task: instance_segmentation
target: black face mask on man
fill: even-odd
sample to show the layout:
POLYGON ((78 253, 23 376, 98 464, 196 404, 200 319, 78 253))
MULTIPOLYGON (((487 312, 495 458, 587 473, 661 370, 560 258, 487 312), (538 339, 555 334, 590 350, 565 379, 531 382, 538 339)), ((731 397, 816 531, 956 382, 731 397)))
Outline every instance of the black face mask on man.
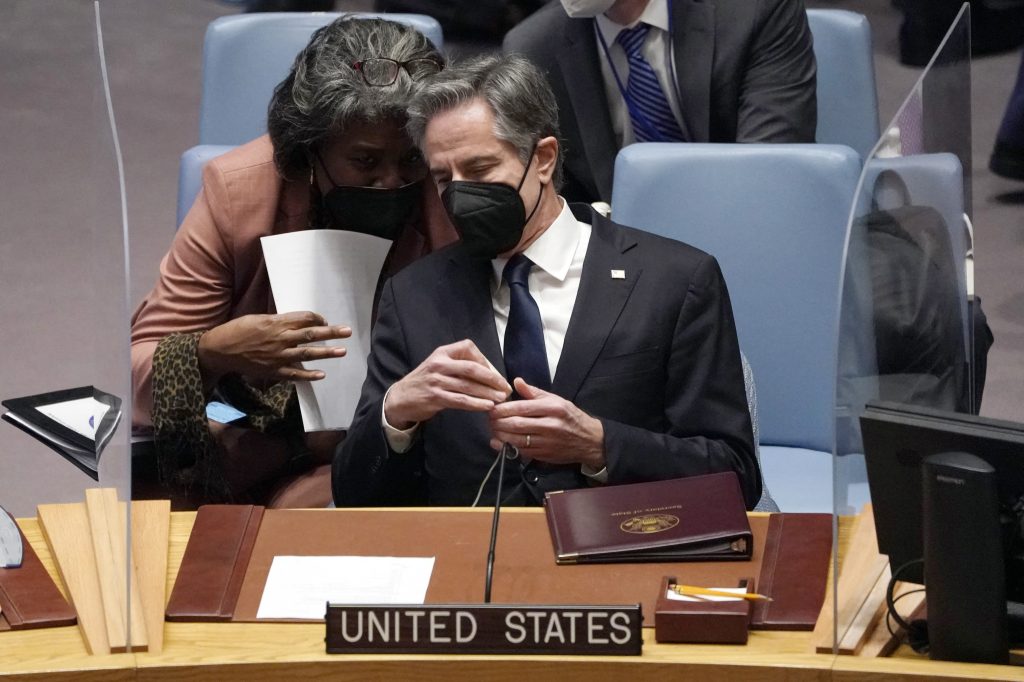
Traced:
POLYGON ((516 189, 505 183, 490 183, 466 181, 452 181, 442 193, 442 200, 451 221, 460 236, 465 249, 473 258, 492 259, 516 246, 522 238, 523 230, 538 208, 544 187, 543 183, 534 206, 528 217, 519 191, 525 181, 535 152, 534 148, 516 189))
POLYGON ((333 228, 366 234, 390 240, 396 239, 418 209, 422 191, 422 181, 409 183, 396 188, 385 188, 336 185, 322 161, 317 154, 317 159, 333 187, 322 198, 323 206, 333 228))

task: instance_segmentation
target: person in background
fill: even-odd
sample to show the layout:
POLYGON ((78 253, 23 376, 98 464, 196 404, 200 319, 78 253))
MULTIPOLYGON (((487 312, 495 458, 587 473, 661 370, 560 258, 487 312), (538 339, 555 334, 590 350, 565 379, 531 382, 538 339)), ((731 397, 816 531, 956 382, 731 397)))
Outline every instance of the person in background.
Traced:
POLYGON ((301 361, 344 357, 344 348, 306 344, 349 337, 346 320, 325 320, 315 311, 276 314, 260 241, 261 237, 308 229, 339 229, 363 232, 394 240, 380 277, 386 277, 422 255, 457 238, 439 203, 420 153, 405 132, 407 101, 423 79, 443 69, 445 60, 426 37, 408 26, 384 20, 341 18, 315 32, 272 97, 268 114, 269 133, 206 164, 202 188, 161 264, 157 282, 132 318, 133 428, 154 432, 161 487, 170 489, 181 507, 205 502, 244 501, 279 506, 323 506, 330 500, 329 461, 340 435, 336 433, 304 433, 292 382, 318 380, 324 373, 302 369, 301 361), (206 406, 212 399, 230 404, 246 415, 229 425, 207 417, 206 406))
POLYGON ((335 458, 333 484, 337 506, 415 503, 470 506, 481 494, 490 504, 498 493, 508 505, 539 505, 548 491, 734 471, 749 509, 760 499, 761 485, 732 310, 720 269, 714 257, 685 244, 613 223, 583 203, 570 207, 557 193, 562 178, 556 101, 540 69, 521 57, 478 58, 433 77, 410 106, 410 132, 420 146, 461 241, 406 268, 385 283, 372 340, 367 377, 349 434, 335 458), (500 491, 488 471, 505 442, 519 451, 500 491))
POLYGON ((970 48, 972 55, 977 56, 1012 50, 1024 43, 1024 0, 893 0, 893 4, 904 14, 899 33, 900 61, 905 65, 923 67, 930 61, 966 1, 970 4, 970 48))
POLYGON ((499 43, 506 32, 530 14, 544 5, 547 0, 374 0, 373 9, 379 12, 403 12, 425 14, 437 19, 441 25, 447 42, 451 39, 464 43, 461 48, 467 47, 467 42, 473 51, 499 43))
POLYGON ((989 165, 990 169, 998 175, 1015 180, 1024 180, 1024 53, 1022 53, 1021 63, 1018 72, 1017 79, 998 132, 989 165))
POLYGON ((522 54, 545 70, 558 103, 560 124, 565 140, 566 198, 572 201, 610 201, 615 157, 619 149, 635 141, 813 143, 817 124, 815 59, 803 0, 603 0, 564 0, 551 3, 506 34, 504 52, 522 54))

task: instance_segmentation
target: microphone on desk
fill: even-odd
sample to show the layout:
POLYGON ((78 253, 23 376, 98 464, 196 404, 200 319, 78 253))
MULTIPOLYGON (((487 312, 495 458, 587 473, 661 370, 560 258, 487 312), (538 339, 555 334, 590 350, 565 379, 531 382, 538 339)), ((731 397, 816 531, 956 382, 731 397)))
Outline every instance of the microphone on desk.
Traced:
POLYGON ((503 478, 506 460, 515 460, 519 455, 518 450, 508 442, 502 444, 499 456, 499 462, 496 497, 492 517, 492 525, 487 558, 485 585, 484 603, 491 603, 491 593, 495 552, 503 486, 503 478))

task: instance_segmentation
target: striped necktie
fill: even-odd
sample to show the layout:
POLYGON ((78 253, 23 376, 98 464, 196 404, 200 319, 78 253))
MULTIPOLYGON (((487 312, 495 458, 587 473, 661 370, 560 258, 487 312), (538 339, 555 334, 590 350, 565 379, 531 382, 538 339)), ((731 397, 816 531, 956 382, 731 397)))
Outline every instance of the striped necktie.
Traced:
POLYGON ((632 28, 622 30, 616 40, 623 48, 628 59, 629 71, 625 95, 635 138, 639 142, 679 142, 686 141, 675 118, 654 70, 642 53, 643 44, 651 26, 643 22, 632 28))

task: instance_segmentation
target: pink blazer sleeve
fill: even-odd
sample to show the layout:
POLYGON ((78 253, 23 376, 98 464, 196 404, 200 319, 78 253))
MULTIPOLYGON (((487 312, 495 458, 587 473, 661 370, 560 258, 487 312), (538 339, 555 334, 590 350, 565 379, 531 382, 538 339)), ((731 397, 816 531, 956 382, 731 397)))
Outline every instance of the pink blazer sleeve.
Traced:
POLYGON ((171 248, 162 260, 157 284, 133 314, 131 336, 131 353, 133 388, 133 426, 149 426, 152 401, 152 356, 159 340, 172 332, 189 332, 209 329, 231 319, 234 268, 229 215, 227 189, 223 174, 215 163, 208 163, 204 169, 202 189, 174 238, 171 248))

